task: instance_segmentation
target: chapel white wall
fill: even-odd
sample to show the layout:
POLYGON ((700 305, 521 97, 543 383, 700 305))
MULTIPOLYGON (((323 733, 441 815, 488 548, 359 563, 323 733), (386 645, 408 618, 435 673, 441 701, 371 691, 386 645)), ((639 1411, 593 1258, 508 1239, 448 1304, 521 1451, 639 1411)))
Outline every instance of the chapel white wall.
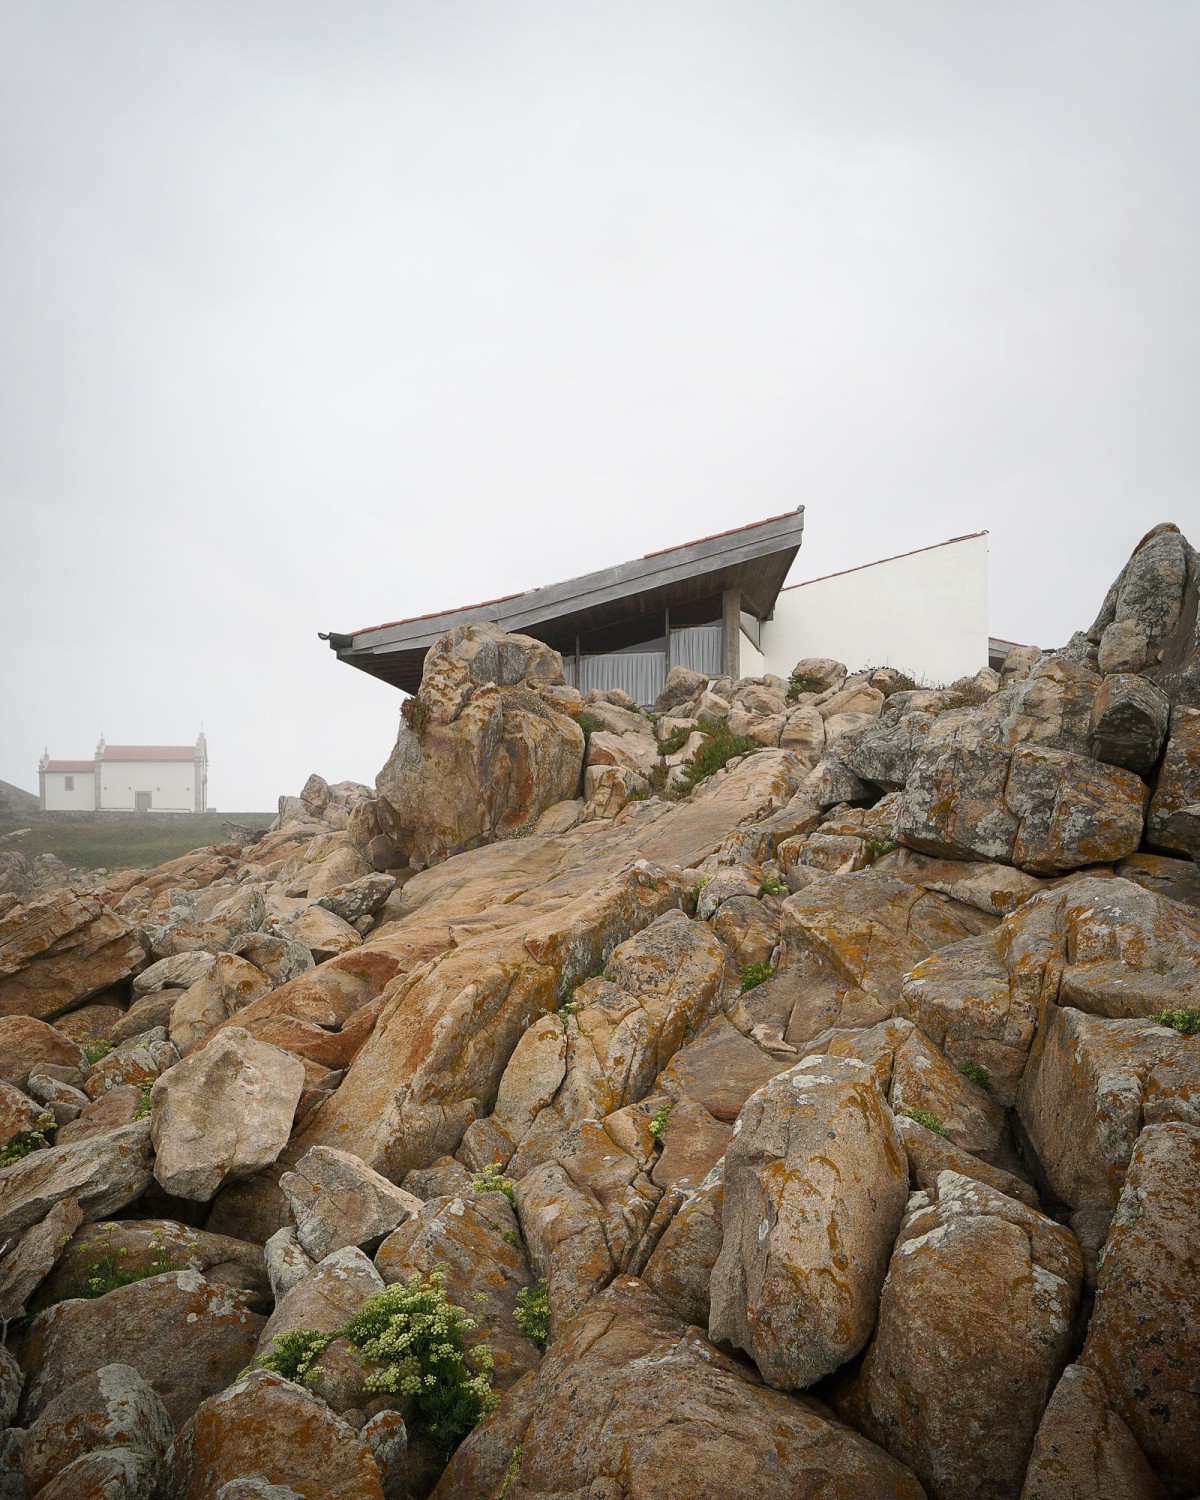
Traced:
POLYGON ((932 684, 948 683, 988 665, 988 549, 986 533, 783 589, 779 596, 773 617, 761 626, 767 671, 787 677, 798 660, 807 657, 831 657, 846 664, 852 672, 864 666, 891 666, 911 673, 917 680, 932 684))
POLYGON ((45 808, 49 810, 78 811, 82 810, 91 811, 95 808, 94 772, 81 772, 67 773, 46 771, 44 775, 45 797, 45 808), (65 784, 68 779, 73 780, 73 790, 68 790, 65 784))
POLYGON ((191 761, 152 762, 145 761, 101 762, 101 808, 106 811, 134 811, 136 807, 135 792, 150 791, 152 795, 151 811, 194 812, 196 763, 191 761))

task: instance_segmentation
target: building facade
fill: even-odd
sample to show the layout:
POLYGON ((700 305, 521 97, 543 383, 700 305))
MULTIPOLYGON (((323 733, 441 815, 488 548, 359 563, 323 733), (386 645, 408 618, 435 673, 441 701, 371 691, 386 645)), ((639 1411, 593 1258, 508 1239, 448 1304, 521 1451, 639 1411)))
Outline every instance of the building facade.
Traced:
POLYGON ((153 746, 107 745, 102 737, 91 761, 53 760, 45 753, 39 766, 39 791, 43 811, 86 811, 201 813, 207 811, 207 743, 202 731, 194 746, 153 746))
POLYGON ((682 664, 712 678, 775 675, 786 679, 801 658, 832 657, 852 669, 891 666, 933 686, 974 674, 989 663, 987 532, 977 533, 821 578, 790 584, 786 581, 801 547, 804 508, 793 512, 661 551, 584 577, 468 607, 343 633, 321 634, 341 660, 412 694, 419 686, 425 654, 434 641, 454 626, 484 620, 543 641, 561 652, 568 682, 583 691, 620 688, 643 707, 653 704, 671 667, 682 664))

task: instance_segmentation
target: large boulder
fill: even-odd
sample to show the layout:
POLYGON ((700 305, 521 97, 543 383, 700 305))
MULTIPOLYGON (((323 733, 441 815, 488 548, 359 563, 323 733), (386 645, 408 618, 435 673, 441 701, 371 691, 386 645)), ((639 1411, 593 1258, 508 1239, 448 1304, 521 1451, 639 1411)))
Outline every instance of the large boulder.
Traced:
POLYGON ((109 1364, 114 1351, 155 1389, 174 1425, 185 1421, 204 1398, 224 1388, 249 1363, 264 1319, 249 1310, 249 1293, 209 1282, 194 1270, 162 1274, 108 1291, 102 1297, 61 1301, 38 1315, 31 1326, 20 1356, 26 1379, 19 1416, 27 1424, 39 1417, 54 1397, 67 1386, 109 1364))
POLYGON ((75 1199, 69 1197, 57 1203, 40 1223, 27 1230, 14 1247, 10 1245, 0 1262, 0 1318, 4 1323, 14 1321, 25 1313, 29 1299, 55 1266, 64 1248, 82 1221, 83 1212, 75 1199))
POLYGON ((47 1065, 76 1070, 86 1067, 84 1055, 78 1044, 59 1030, 43 1021, 28 1016, 1 1016, 0 1021, 0 1079, 21 1091, 26 1090, 30 1074, 45 1071, 47 1065))
POLYGON ((219 1032, 208 1044, 159 1077, 151 1095, 151 1134, 156 1152, 155 1177, 168 1193, 207 1202, 227 1179, 248 1176, 275 1161, 288 1139, 305 1079, 304 1065, 293 1055, 253 1037, 239 1028, 231 1027, 219 1032))
POLYGON ((1162 660, 1163 649, 1181 622, 1190 574, 1195 572, 1195 555, 1176 525, 1168 523, 1157 526, 1143 537, 1108 593, 1087 637, 1098 646, 1099 667, 1106 673, 1138 673, 1156 668, 1162 660))
POLYGON ((952 1172, 941 1173, 935 1204, 920 1195, 902 1226, 883 1291, 877 1330, 860 1371, 838 1402, 865 1432, 913 1469, 937 1500, 1010 1500, 1018 1494, 1041 1414, 1071 1349, 1082 1276, 1082 1255, 1069 1231, 990 1188, 952 1172))
POLYGON ((1171 716, 1170 736, 1151 802, 1147 830, 1147 841, 1158 848, 1184 853, 1200 858, 1200 708, 1176 707, 1171 716))
POLYGON ((159 1397, 133 1366, 114 1362, 102 1366, 66 1387, 49 1402, 28 1432, 23 1451, 23 1469, 27 1494, 36 1495, 70 1463, 92 1451, 116 1448, 138 1450, 146 1455, 156 1469, 165 1458, 174 1436, 171 1421, 159 1397))
POLYGON ((54 1019, 93 995, 127 979, 145 965, 146 953, 141 938, 125 919, 103 905, 96 897, 59 888, 16 906, 0 917, 0 1016, 22 1015, 54 1019))
POLYGON ((377 779, 378 792, 394 827, 397 845, 417 869, 465 849, 528 830, 547 807, 575 795, 583 761, 584 735, 576 721, 550 703, 541 691, 564 683, 561 657, 547 646, 526 636, 507 635, 491 624, 473 624, 453 628, 429 649, 418 695, 408 703, 394 751, 377 779))
POLYGON ((1117 673, 1106 678, 1094 700, 1089 730, 1089 744, 1092 754, 1099 760, 1124 767, 1144 777, 1153 770, 1158 761, 1168 727, 1171 709, 1170 701, 1161 689, 1144 677, 1117 673))
POLYGON ((288 1200, 297 1228, 297 1238, 305 1253, 315 1261, 347 1246, 363 1246, 381 1241, 421 1207, 419 1199, 388 1181, 351 1153, 319 1145, 306 1153, 291 1172, 283 1173, 279 1186, 288 1200))
POLYGON ((1112 1407, 1102 1383, 1093 1372, 1076 1363, 1066 1368, 1042 1417, 1021 1493, 1021 1500, 1167 1500, 1167 1492, 1155 1476, 1126 1423, 1112 1407))
POLYGON ((1146 1126, 1135 1147, 1101 1262, 1096 1304, 1081 1362, 1100 1377, 1110 1399, 1173 1494, 1190 1495, 1200 1489, 1200 1351, 1195 1334, 1200 1321, 1200 1214, 1200 1127, 1177 1122, 1146 1126))
POLYGON ((301 1500, 383 1500, 379 1470, 365 1441, 318 1397, 271 1372, 255 1369, 200 1405, 179 1433, 169 1457, 166 1491, 177 1500, 213 1500, 233 1493, 224 1487, 253 1475, 265 1488, 249 1492, 265 1497, 294 1496, 301 1500))
POLYGON ((60 1201, 76 1199, 87 1219, 101 1218, 116 1211, 138 1198, 151 1181, 150 1121, 142 1120, 69 1144, 33 1152, 0 1172, 0 1239, 39 1223, 60 1201))
POLYGON ((869 1339, 891 1249, 908 1195, 908 1168, 904 1149, 870 1069, 857 1059, 810 1058, 773 1079, 747 1102, 726 1156, 722 1248, 711 1278, 710 1335, 746 1350, 770 1385, 804 1389, 854 1356, 869 1339))
POLYGON ((495 1496, 636 1497, 640 1500, 689 1500, 698 1495, 756 1496, 758 1500, 820 1500, 835 1496, 871 1496, 873 1500, 920 1500, 923 1491, 910 1472, 859 1435, 811 1407, 753 1381, 743 1366, 722 1354, 675 1317, 650 1288, 626 1276, 596 1297, 564 1328, 535 1372, 515 1387, 461 1445, 433 1494, 441 1500, 494 1500, 495 1496))
POLYGON ((256 1358, 259 1362, 274 1351, 278 1339, 298 1328, 325 1332, 337 1331, 366 1301, 384 1290, 385 1284, 368 1257, 355 1247, 344 1247, 326 1257, 292 1285, 279 1299, 259 1338, 256 1358))

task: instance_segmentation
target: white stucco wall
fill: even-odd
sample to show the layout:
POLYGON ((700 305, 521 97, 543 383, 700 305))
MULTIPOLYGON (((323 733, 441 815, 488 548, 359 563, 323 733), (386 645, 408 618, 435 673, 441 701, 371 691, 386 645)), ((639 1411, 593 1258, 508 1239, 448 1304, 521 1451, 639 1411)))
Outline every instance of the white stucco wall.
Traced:
MULTIPOLYGON (((783 589, 779 596, 773 618, 762 625, 766 670, 787 677, 798 660, 807 657, 831 657, 846 664, 852 672, 865 666, 893 666, 928 684, 948 683, 988 665, 988 535, 980 534, 783 589)), ((743 663, 747 643, 743 636, 743 663)))
POLYGON ((743 631, 739 631, 739 675, 743 677, 760 677, 771 669, 766 664, 766 658, 743 631))
POLYGON ((101 809, 135 811, 135 792, 151 791, 151 811, 182 811, 191 812, 195 810, 195 781, 196 763, 192 761, 114 761, 101 763, 101 809))
POLYGON ((80 772, 68 773, 48 771, 44 773, 45 791, 45 806, 47 810, 93 810, 95 805, 94 796, 94 772, 80 772), (70 778, 73 782, 73 790, 66 790, 66 782, 70 778))

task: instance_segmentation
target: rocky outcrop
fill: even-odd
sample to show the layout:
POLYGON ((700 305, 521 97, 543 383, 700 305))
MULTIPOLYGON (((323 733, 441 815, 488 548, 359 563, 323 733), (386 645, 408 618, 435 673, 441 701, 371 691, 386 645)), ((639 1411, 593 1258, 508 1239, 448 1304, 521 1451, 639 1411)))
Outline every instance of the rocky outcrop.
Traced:
POLYGON ((527 831, 546 808, 575 794, 582 768, 584 737, 579 725, 544 691, 564 685, 561 657, 530 637, 508 636, 488 624, 455 627, 429 649, 418 695, 411 699, 393 752, 378 778, 378 788, 396 845, 417 869, 488 841, 527 831))
POLYGON ((92 896, 64 889, 51 891, 0 915, 0 1016, 29 1016, 51 1020, 100 992, 129 978, 146 964, 146 952, 140 937, 125 920, 92 896))

